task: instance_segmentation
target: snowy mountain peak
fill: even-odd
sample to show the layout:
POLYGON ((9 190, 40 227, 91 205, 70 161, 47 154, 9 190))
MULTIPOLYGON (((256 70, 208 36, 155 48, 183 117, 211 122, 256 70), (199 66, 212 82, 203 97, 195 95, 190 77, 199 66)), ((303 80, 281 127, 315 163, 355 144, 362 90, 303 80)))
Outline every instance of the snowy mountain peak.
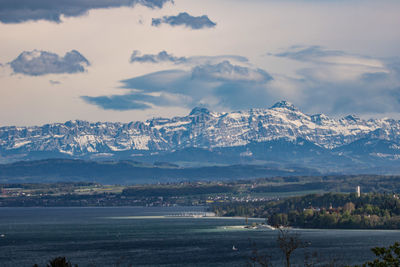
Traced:
POLYGON ((348 121, 357 122, 361 120, 358 116, 354 115, 349 115, 344 118, 345 119, 348 121))
POLYGON ((287 109, 293 111, 298 111, 298 109, 290 102, 284 100, 279 102, 278 102, 273 105, 270 109, 281 108, 287 109))
POLYGON ((329 120, 329 119, 326 115, 322 114, 315 114, 310 116, 311 121, 319 125, 321 125, 329 120))
MULTIPOLYGON (((167 152, 196 148, 200 148, 209 150, 227 148, 240 147, 279 140, 305 140, 316 149, 325 149, 332 151, 357 141, 372 138, 392 142, 400 148, 400 120, 364 120, 353 115, 339 119, 331 118, 323 114, 309 115, 302 113, 290 103, 286 101, 282 101, 275 104, 269 109, 252 109, 248 111, 242 111, 223 113, 213 112, 204 107, 195 107, 188 116, 169 118, 154 118, 145 122, 116 123, 108 122, 100 122, 94 123, 79 120, 29 127, 0 127, 0 162, 5 155, 11 158, 25 157, 23 155, 50 153, 54 155, 64 155, 83 158, 101 157, 105 155, 112 157, 120 153, 127 157, 134 154, 167 152)), ((400 157, 400 151, 396 150, 397 154, 392 157, 400 157)))

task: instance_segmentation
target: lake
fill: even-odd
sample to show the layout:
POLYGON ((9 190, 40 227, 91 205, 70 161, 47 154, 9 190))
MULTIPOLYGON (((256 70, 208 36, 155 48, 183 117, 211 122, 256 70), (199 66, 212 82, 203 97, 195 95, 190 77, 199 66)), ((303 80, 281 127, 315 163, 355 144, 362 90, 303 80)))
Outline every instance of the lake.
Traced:
MULTIPOLYGON (((265 229, 242 229, 231 226, 245 225, 245 220, 240 218, 184 218, 163 216, 188 211, 203 211, 202 207, 113 207, 99 208, 95 207, 84 208, 0 208, 0 266, 32 266, 35 262, 40 266, 45 266, 49 259, 59 256, 65 256, 73 263, 82 266, 246 266, 255 246, 260 254, 269 255, 277 267, 282 264, 282 255, 276 244, 277 231, 265 229), (233 250, 233 245, 238 250, 233 250)), ((373 258, 370 248, 377 246, 387 246, 400 240, 400 231, 390 230, 312 230, 294 229, 293 232, 299 234, 301 239, 309 244, 307 248, 296 251, 292 259, 299 264, 303 263, 305 254, 313 255, 313 260, 319 262, 329 262, 334 261, 344 264, 360 263, 373 258)), ((250 223, 258 220, 249 220, 250 223)))

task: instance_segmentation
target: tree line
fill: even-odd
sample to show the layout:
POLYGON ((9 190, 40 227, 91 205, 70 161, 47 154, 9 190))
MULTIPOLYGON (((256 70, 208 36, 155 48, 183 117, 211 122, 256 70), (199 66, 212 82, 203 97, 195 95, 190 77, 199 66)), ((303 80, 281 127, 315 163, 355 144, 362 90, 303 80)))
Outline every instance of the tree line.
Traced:
POLYGON ((394 194, 381 194, 373 193, 363 194, 359 197, 354 193, 347 194, 335 193, 329 193, 325 194, 314 194, 298 197, 293 197, 278 201, 243 203, 230 203, 216 204, 211 206, 211 210, 220 216, 243 216, 265 218, 270 225, 277 226, 289 226, 305 228, 337 228, 360 229, 400 229, 400 200, 398 196, 394 194))

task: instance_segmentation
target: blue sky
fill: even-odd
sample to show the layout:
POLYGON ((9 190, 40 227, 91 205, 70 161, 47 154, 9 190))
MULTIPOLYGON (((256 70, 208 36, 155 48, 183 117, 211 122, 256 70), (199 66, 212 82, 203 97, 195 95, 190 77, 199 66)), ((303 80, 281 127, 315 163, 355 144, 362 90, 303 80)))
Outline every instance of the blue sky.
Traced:
POLYGON ((309 114, 322 113, 337 117, 355 113, 363 117, 387 117, 400 118, 400 33, 397 29, 400 25, 400 2, 392 0, 372 1, 337 1, 289 0, 285 1, 237 0, 105 0, 93 1, 8 0, 0 2, 0 125, 34 125, 78 119, 93 121, 128 121, 143 120, 153 117, 185 116, 194 106, 204 106, 217 111, 226 111, 268 107, 280 100, 292 101, 299 109, 309 114))

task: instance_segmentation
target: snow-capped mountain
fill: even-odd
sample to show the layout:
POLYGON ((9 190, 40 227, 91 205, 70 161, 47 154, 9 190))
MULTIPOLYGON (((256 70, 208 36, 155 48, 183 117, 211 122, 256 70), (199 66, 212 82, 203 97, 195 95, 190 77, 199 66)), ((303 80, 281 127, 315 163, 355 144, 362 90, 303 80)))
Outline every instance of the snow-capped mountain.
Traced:
MULTIPOLYGON (((256 154, 251 148, 258 144, 271 147, 273 142, 276 147, 274 151, 280 151, 278 143, 293 144, 299 146, 310 145, 313 151, 320 153, 329 153, 337 157, 353 157, 365 156, 388 160, 396 160, 400 158, 400 121, 391 119, 375 119, 365 120, 353 115, 338 119, 330 118, 324 114, 310 115, 304 114, 290 103, 282 100, 268 109, 252 109, 248 111, 241 111, 225 113, 213 112, 205 108, 194 108, 188 116, 169 118, 156 118, 143 122, 118 123, 102 122, 92 123, 85 121, 69 121, 65 123, 57 123, 31 127, 0 127, 0 152, 3 160, 31 159, 29 157, 53 157, 66 156, 79 158, 114 157, 125 158, 164 154, 191 149, 204 149, 208 151, 218 151, 227 150, 249 159, 256 154), (385 140, 378 146, 371 146, 371 140, 385 140)), ((296 157, 302 157, 300 152, 296 157)))

